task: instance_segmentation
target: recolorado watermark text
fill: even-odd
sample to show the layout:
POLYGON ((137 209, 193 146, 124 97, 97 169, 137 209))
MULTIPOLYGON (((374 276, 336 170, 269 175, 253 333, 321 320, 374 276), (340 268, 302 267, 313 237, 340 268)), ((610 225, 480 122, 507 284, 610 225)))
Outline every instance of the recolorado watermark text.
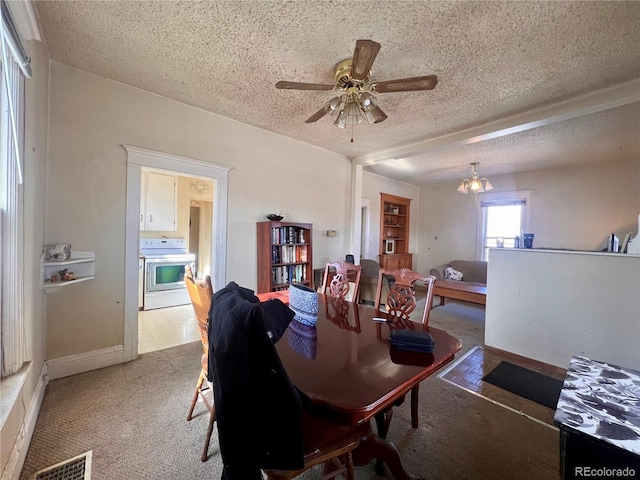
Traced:
POLYGON ((575 466, 575 478, 580 477, 617 478, 634 478, 636 475, 636 469, 629 467, 622 468, 600 467, 596 468, 588 466, 575 466))

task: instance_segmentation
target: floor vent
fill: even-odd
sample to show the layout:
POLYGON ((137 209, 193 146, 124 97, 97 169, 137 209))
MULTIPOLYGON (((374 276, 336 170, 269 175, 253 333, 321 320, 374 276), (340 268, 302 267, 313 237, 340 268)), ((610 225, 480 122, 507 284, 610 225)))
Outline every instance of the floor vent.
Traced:
POLYGON ((91 480, 92 449, 82 454, 39 471, 35 475, 34 480, 91 480))

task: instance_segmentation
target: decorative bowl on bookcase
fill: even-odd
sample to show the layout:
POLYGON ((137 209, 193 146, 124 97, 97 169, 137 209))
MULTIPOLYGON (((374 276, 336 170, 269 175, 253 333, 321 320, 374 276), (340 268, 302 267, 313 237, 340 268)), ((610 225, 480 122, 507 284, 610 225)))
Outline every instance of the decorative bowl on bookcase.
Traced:
POLYGON ((283 215, 274 214, 271 214, 267 215, 268 220, 273 221, 280 221, 285 218, 284 217, 283 215))

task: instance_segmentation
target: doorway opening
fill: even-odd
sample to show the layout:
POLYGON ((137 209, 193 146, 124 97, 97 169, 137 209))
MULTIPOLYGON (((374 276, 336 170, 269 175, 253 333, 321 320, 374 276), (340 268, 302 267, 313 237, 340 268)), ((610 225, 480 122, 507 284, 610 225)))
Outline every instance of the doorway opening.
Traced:
POLYGON ((360 222, 361 220, 360 231, 360 259, 370 259, 370 250, 369 246, 370 232, 370 213, 371 203, 369 199, 362 199, 361 204, 361 215, 360 222))
MULTIPOLYGON (((225 166, 126 145, 123 145, 127 152, 127 183, 125 248, 124 343, 123 360, 128 361, 137 358, 139 330, 138 320, 139 306, 139 286, 141 187, 143 169, 157 169, 175 173, 182 176, 209 179, 213 182, 213 196, 211 208, 211 219, 209 231, 211 239, 211 246, 207 253, 210 255, 209 267, 214 289, 222 288, 226 283, 226 258, 228 173, 230 168, 225 166)), ((187 202, 187 209, 191 208, 187 202)), ((190 304, 185 306, 191 308, 190 304)))
POLYGON ((190 265, 196 277, 201 278, 212 273, 211 265, 213 210, 213 179, 185 176, 175 172, 148 170, 144 168, 141 186, 141 204, 145 213, 141 213, 141 243, 146 245, 141 251, 140 299, 138 319, 138 353, 145 353, 196 341, 200 339, 189 297, 184 284, 185 263, 190 265), (151 173, 157 176, 169 178, 166 188, 159 189, 148 179, 151 173), (158 242, 158 238, 163 246, 157 255, 155 248, 149 248, 148 242, 158 242), (171 275, 163 275, 158 266, 164 264, 171 275), (183 242, 181 248, 168 249, 176 241, 183 242), (181 264, 176 263, 178 251, 184 259, 181 264), (149 211, 153 211, 153 221, 149 223, 149 215, 149 211), (162 223, 168 230, 159 229, 157 225, 162 223))

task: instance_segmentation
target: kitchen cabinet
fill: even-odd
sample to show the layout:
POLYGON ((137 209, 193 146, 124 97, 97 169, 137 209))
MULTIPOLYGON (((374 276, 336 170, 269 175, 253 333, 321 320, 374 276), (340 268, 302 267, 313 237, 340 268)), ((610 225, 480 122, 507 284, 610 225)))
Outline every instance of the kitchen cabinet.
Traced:
POLYGON ((147 171, 143 171, 141 182, 140 223, 140 229, 144 231, 177 231, 177 226, 176 216, 177 214, 177 187, 176 176, 157 172, 147 171))

